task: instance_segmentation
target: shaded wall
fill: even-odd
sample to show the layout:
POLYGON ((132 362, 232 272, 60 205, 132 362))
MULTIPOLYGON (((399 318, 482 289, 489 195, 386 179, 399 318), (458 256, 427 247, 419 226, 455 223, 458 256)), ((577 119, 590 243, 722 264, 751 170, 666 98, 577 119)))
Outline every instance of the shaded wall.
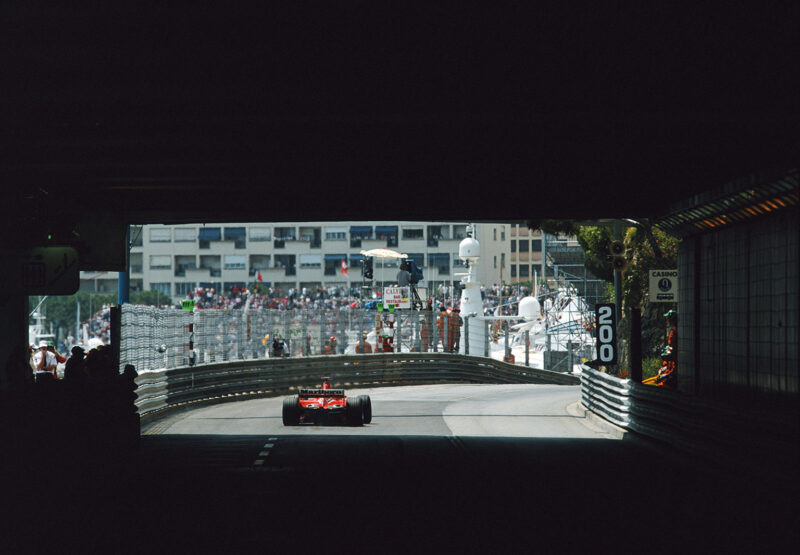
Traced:
POLYGON ((742 396, 750 398, 796 398, 798 391, 798 357, 800 301, 798 295, 800 246, 798 210, 792 209, 768 217, 687 238, 681 244, 678 261, 679 273, 679 388, 684 391, 712 397, 732 398, 742 396))

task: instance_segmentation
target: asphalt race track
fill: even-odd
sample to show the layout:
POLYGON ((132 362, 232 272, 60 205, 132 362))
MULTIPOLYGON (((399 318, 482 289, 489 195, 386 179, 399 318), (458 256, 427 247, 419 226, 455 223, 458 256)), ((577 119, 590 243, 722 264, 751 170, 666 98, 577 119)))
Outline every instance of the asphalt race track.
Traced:
POLYGON ((626 435, 587 416, 579 405, 579 387, 547 385, 426 385, 346 391, 371 394, 374 420, 363 428, 307 425, 284 427, 281 420, 281 398, 258 399, 196 408, 165 417, 145 428, 139 451, 123 461, 99 459, 79 466, 64 461, 59 472, 36 472, 20 490, 14 532, 22 549, 58 546, 62 552, 286 552, 493 552, 552 553, 631 550, 642 552, 783 552, 797 548, 796 485, 746 478, 731 469, 673 457, 664 449, 626 435))

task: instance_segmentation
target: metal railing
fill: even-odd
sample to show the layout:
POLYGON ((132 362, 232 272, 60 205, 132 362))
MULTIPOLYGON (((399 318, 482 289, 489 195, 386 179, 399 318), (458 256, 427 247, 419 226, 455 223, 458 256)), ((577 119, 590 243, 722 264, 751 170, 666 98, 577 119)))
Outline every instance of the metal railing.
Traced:
POLYGON ((579 385, 578 376, 519 366, 481 357, 436 353, 385 353, 335 356, 314 356, 303 358, 286 358, 220 363, 143 373, 136 378, 138 396, 136 404, 143 423, 161 417, 167 411, 193 403, 215 403, 254 397, 264 397, 282 395, 303 387, 318 387, 323 376, 332 376, 332 386, 337 388, 368 387, 431 383, 515 383, 579 385))
POLYGON ((600 372, 584 365, 581 376, 581 400, 585 407, 615 425, 651 438, 685 453, 717 461, 721 455, 754 464, 768 456, 788 471, 795 472, 798 460, 798 431, 797 412, 776 410, 763 411, 748 405, 734 406, 709 399, 687 395, 674 390, 646 385, 600 372))

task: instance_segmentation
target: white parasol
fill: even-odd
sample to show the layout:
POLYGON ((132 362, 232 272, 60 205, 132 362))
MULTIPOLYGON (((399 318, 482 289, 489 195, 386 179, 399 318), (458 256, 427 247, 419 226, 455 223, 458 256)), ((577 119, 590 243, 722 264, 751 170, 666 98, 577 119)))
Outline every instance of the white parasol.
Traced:
POLYGON ((364 256, 383 258, 406 258, 409 256, 406 254, 402 254, 390 249, 384 248, 375 248, 377 249, 365 250, 359 252, 364 256))

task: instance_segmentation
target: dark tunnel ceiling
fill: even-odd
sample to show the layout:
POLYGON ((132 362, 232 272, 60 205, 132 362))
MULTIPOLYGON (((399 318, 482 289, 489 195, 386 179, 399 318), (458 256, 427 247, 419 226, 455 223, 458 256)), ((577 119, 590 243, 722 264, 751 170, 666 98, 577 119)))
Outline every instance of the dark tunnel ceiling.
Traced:
MULTIPOLYGON (((558 2, 500 9, 434 1, 390 10, 363 1, 336 6, 296 4, 245 9, 145 9, 131 2, 80 13, 59 8, 2 7, 6 20, 16 23, 3 41, 8 60, 3 95, 6 135, 2 177, 21 198, 37 190, 65 212, 81 213, 101 207, 131 222, 399 219, 520 220, 532 217, 574 218, 658 216, 671 201, 718 186, 750 172, 798 162, 798 112, 796 6, 765 11, 743 4, 723 11, 700 7, 635 7, 613 10, 565 8, 558 2)), ((3 208, 13 216, 15 202, 3 208)))

